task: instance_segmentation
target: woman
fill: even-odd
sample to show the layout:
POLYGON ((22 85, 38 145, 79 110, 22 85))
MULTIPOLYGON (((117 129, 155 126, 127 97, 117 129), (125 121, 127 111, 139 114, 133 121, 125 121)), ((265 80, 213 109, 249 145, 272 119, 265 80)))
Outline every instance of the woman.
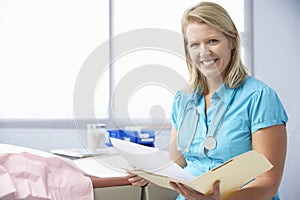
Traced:
MULTIPOLYGON (((276 93, 264 83, 248 75, 246 69, 243 65, 240 58, 240 39, 237 29, 227 12, 220 6, 214 3, 203 2, 186 11, 182 20, 182 25, 187 63, 190 77, 191 91, 178 91, 174 99, 171 121, 173 125, 170 146, 170 158, 194 176, 198 176, 238 155, 253 149, 265 155, 274 167, 225 199, 227 200, 278 200, 279 196, 277 192, 282 178, 286 154, 286 131, 287 115, 276 93)), ((221 200, 220 189, 223 184, 218 181, 213 185, 213 193, 206 196, 181 184, 170 183, 173 188, 180 193, 177 199, 199 199, 221 200)), ((129 180, 135 185, 142 185, 148 182, 138 177, 131 176, 129 180)))

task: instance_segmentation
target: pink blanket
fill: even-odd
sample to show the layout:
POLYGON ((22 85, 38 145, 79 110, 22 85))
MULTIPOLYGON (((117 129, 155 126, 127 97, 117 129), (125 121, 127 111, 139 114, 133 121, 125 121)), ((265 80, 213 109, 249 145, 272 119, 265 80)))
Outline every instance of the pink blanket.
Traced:
POLYGON ((4 153, 0 151, 0 199, 20 199, 43 200, 47 199, 56 200, 93 200, 93 189, 91 179, 85 176, 84 176, 82 172, 69 162, 57 156, 43 156, 27 152, 22 152, 4 153))

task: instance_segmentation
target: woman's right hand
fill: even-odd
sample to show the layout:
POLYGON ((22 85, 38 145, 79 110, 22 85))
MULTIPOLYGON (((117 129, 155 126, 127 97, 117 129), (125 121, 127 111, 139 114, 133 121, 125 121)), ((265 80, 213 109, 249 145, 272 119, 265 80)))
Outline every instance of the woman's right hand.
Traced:
POLYGON ((139 187, 145 186, 150 182, 145 179, 141 177, 131 173, 127 172, 127 177, 129 182, 134 186, 141 186, 139 187))

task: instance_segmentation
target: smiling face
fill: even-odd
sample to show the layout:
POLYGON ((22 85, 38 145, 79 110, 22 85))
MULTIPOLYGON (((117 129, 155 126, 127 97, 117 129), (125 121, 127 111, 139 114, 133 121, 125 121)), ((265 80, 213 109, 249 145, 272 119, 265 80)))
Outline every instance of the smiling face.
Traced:
POLYGON ((187 40, 187 48, 189 52, 191 58, 202 74, 208 78, 212 78, 221 77, 224 81, 224 77, 231 58, 231 51, 233 48, 233 43, 222 33, 212 28, 204 23, 189 23, 186 28, 186 32, 185 36, 187 40))

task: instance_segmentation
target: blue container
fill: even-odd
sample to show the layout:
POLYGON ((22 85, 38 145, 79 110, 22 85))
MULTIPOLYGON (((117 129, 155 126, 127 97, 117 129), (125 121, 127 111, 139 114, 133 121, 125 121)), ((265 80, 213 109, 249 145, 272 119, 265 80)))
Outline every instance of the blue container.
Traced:
POLYGON ((123 130, 122 133, 122 139, 126 141, 134 142, 135 143, 137 142, 138 132, 136 131, 127 130, 123 130))
POLYGON ((121 134, 122 130, 107 130, 109 134, 109 137, 121 139, 121 134))
POLYGON ((154 130, 141 130, 141 133, 138 134, 137 141, 136 143, 147 146, 152 147, 154 147, 155 138, 155 134, 154 130))
MULTIPOLYGON (((120 130, 107 130, 109 134, 109 137, 119 139, 136 143, 147 146, 152 147, 154 147, 155 135, 153 130, 141 130, 141 132, 129 130, 124 130, 118 129, 120 130)), ((110 141, 109 142, 107 145, 108 146, 113 146, 110 141)))
MULTIPOLYGON (((112 138, 122 139, 122 135, 121 137, 122 133, 122 130, 107 130, 108 134, 109 132, 109 137, 112 138)), ((107 145, 108 146, 113 146, 110 140, 109 141, 107 145)))

